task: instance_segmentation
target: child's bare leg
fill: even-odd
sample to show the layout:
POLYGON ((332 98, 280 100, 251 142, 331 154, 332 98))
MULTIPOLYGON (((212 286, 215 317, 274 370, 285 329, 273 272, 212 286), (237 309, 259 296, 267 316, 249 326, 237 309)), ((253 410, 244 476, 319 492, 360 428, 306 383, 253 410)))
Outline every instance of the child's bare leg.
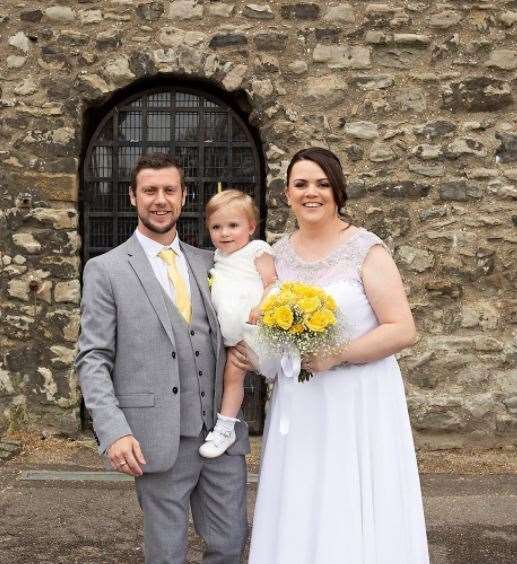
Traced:
POLYGON ((244 396, 244 380, 246 372, 237 367, 228 359, 225 366, 224 375, 224 385, 221 412, 223 416, 234 418, 237 416, 242 404, 244 396))

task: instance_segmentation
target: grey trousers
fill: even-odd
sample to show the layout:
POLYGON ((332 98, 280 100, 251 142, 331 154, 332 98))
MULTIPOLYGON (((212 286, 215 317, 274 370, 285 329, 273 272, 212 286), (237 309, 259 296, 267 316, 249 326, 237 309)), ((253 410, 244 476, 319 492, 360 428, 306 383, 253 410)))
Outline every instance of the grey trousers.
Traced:
POLYGON ((177 461, 168 472, 145 474, 135 480, 138 499, 144 514, 144 544, 146 564, 184 564, 186 560, 187 546, 188 513, 190 504, 195 529, 206 543, 203 564, 239 564, 247 532, 246 501, 246 468, 244 456, 224 454, 214 459, 205 459, 198 454, 198 449, 204 439, 204 432, 200 438, 181 438, 177 461))

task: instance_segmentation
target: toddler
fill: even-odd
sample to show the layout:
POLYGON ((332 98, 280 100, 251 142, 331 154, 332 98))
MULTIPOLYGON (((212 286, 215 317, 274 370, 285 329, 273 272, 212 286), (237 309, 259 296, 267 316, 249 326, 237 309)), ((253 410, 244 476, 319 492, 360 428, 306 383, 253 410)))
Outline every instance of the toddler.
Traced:
MULTIPOLYGON (((258 306, 264 296, 277 279, 271 247, 264 241, 250 239, 256 228, 258 220, 258 211, 251 197, 239 190, 227 189, 213 196, 209 201, 206 208, 206 222, 212 242, 216 249, 214 257, 214 266, 211 270, 211 296, 218 318, 227 352, 231 354, 231 347, 243 340, 244 325, 249 321, 255 322, 258 315, 258 306)), ((236 417, 243 401, 245 372, 232 364, 228 359, 224 371, 224 386, 221 410, 218 414, 216 426, 207 436, 199 451, 202 456, 212 458, 219 456, 236 440, 234 424, 239 421, 236 417)))

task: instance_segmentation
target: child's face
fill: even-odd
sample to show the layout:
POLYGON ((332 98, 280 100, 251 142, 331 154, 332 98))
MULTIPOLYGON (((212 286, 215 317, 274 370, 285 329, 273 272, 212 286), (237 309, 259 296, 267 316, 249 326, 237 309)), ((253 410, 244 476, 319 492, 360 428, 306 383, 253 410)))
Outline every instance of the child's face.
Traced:
POLYGON ((255 230, 256 226, 249 218, 247 214, 237 206, 230 206, 219 209, 211 215, 208 221, 208 227, 211 240, 215 247, 225 254, 230 254, 244 247, 249 241, 251 236, 255 230))

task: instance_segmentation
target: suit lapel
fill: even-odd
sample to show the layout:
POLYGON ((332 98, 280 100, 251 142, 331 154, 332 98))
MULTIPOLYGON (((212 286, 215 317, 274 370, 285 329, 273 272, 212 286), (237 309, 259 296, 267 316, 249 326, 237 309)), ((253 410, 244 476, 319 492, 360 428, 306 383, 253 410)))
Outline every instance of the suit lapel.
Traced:
POLYGON ((132 268, 139 279, 150 302, 172 343, 174 343, 174 337, 170 318, 167 311, 163 296, 163 293, 160 284, 155 275, 152 267, 144 251, 138 241, 134 234, 127 242, 128 256, 129 263, 132 268))

